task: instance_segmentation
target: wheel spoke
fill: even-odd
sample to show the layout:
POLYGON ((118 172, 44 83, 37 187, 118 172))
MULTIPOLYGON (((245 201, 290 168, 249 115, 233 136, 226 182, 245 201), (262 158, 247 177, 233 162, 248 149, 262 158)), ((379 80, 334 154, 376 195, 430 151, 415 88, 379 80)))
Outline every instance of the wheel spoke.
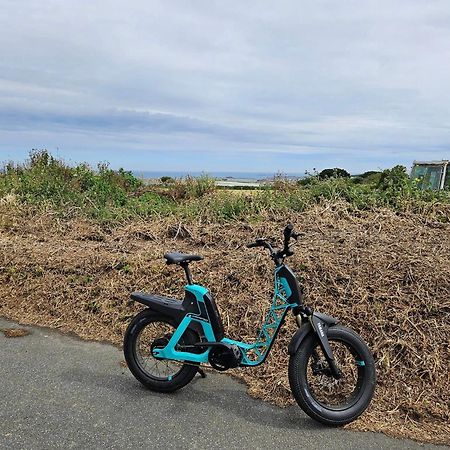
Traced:
POLYGON ((333 377, 327 361, 319 345, 314 348, 309 358, 306 376, 310 391, 317 401, 324 406, 332 408, 339 408, 348 406, 355 398, 359 391, 359 375, 358 366, 354 355, 351 348, 342 341, 330 340, 330 345, 332 348, 336 363, 343 376, 338 380, 333 377))

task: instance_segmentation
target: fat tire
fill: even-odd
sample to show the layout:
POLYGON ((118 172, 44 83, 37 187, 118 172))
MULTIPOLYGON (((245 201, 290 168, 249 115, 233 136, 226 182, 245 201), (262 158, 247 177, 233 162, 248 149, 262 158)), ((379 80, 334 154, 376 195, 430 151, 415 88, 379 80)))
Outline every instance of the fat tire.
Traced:
POLYGON ((290 357, 288 373, 290 386, 295 399, 304 412, 317 421, 328 426, 341 426, 349 423, 353 421, 361 415, 369 405, 374 393, 376 384, 376 373, 374 359, 368 347, 361 337, 353 331, 345 327, 337 325, 329 328, 328 333, 329 340, 340 340, 352 346, 363 359, 365 363, 364 370, 364 377, 360 395, 356 403, 345 410, 336 410, 331 408, 327 408, 316 400, 308 385, 306 377, 307 365, 312 351, 317 345, 319 341, 315 333, 310 333, 301 344, 296 353, 290 357))
MULTIPOLYGON (((187 385, 194 377, 198 370, 198 364, 193 363, 185 364, 181 367, 180 371, 170 380, 156 380, 143 371, 140 367, 137 360, 136 349, 137 339, 141 330, 147 325, 152 322, 165 322, 175 327, 179 326, 172 318, 153 311, 147 308, 135 316, 129 325, 125 333, 123 349, 126 362, 134 377, 146 387, 151 390, 164 393, 173 392, 187 385)), ((184 344, 193 344, 198 341, 197 334, 188 328, 183 335, 184 344)))

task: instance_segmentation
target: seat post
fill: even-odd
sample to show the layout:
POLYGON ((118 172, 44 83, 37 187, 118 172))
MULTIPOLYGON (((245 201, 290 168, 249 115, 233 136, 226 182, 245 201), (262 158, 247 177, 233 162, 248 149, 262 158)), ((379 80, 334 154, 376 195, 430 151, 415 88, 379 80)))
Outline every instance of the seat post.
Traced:
POLYGON ((189 285, 192 285, 193 283, 191 271, 190 272, 189 266, 187 262, 182 262, 184 263, 180 263, 180 264, 183 268, 185 272, 187 280, 189 285))

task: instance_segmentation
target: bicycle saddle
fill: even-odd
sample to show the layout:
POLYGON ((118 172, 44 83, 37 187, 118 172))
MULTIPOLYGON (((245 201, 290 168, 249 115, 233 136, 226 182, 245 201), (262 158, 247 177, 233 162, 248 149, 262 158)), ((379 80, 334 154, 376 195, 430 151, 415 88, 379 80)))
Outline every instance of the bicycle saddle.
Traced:
POLYGON ((177 252, 171 252, 169 253, 163 254, 167 264, 179 264, 184 262, 188 263, 192 261, 198 261, 203 259, 203 256, 199 255, 195 255, 185 254, 177 252))

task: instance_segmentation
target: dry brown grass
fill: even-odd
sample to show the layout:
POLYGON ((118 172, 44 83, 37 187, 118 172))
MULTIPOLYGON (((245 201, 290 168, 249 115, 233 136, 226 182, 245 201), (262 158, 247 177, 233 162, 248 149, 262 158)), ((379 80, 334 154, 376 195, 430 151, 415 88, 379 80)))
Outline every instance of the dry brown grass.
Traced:
MULTIPOLYGON (((129 320, 142 306, 129 301, 129 293, 135 289, 181 297, 184 281, 182 271, 163 263, 163 251, 174 249, 204 254, 205 260, 192 265, 194 280, 210 288, 218 303, 228 334, 234 338, 252 339, 270 303, 272 276, 271 261, 262 250, 249 250, 243 245, 258 236, 279 239, 283 226, 289 221, 306 234, 289 263, 303 280, 309 304, 319 310, 338 317, 344 324, 353 328, 366 339, 375 355, 379 380, 376 396, 370 409, 349 428, 360 430, 381 431, 394 436, 410 437, 422 441, 450 444, 450 387, 449 383, 450 287, 450 224, 437 222, 412 214, 399 214, 389 210, 349 213, 346 203, 321 204, 304 213, 286 217, 281 221, 266 221, 255 224, 234 223, 223 225, 134 220, 122 225, 103 227, 95 223, 81 220, 61 221, 49 214, 32 216, 26 208, 0 205, 0 314, 25 323, 34 323, 75 332, 82 337, 120 343, 129 320)), ((287 377, 287 345, 295 327, 294 321, 288 319, 267 362, 260 368, 235 370, 232 374, 246 380, 251 395, 282 405, 292 404, 287 377)))

